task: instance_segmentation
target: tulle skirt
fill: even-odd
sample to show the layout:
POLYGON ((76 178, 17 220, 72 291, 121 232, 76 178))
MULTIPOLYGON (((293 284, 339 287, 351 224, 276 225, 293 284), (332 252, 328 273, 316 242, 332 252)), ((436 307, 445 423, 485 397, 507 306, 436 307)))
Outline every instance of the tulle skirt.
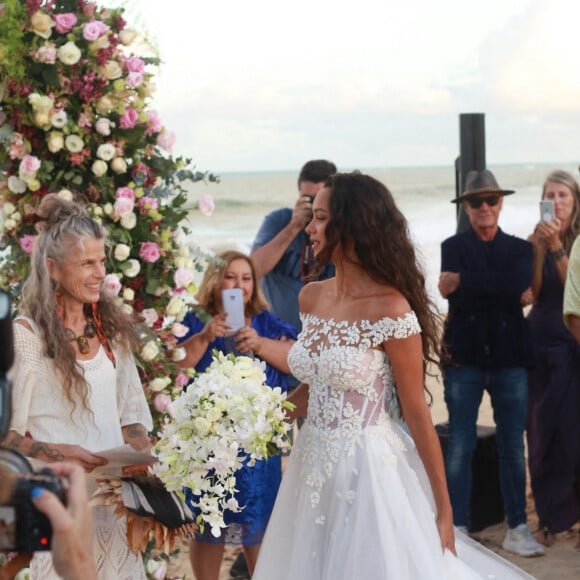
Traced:
POLYGON ((288 462, 271 519, 268 525, 253 580, 363 580, 381 580, 390 579, 413 580, 530 579, 529 575, 459 532, 455 535, 458 557, 447 551, 443 554, 436 525, 434 503, 427 475, 412 440, 396 422, 366 427, 354 446, 347 440, 337 446, 344 451, 337 455, 320 450, 332 439, 332 449, 336 449, 336 439, 323 432, 319 432, 307 421, 300 431, 288 462))

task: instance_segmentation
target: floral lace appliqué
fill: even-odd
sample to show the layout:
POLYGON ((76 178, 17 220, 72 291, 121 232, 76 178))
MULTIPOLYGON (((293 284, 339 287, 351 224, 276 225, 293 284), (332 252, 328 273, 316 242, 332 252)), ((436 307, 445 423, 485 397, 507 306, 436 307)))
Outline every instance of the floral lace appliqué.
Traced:
MULTIPOLYGON (((365 427, 388 425, 391 420, 391 409, 395 407, 396 393, 391 365, 385 352, 378 348, 387 340, 406 338, 421 331, 414 312, 409 312, 397 319, 384 318, 374 322, 364 320, 355 322, 328 320, 310 314, 302 315, 303 330, 289 354, 289 361, 292 372, 297 378, 310 386, 308 421, 304 428, 304 460, 308 468, 307 484, 313 489, 310 496, 312 508, 317 506, 326 481, 332 477, 334 467, 341 456, 355 456, 365 427)), ((391 443, 402 450, 405 444, 390 427, 387 431, 391 443)), ((341 498, 352 503, 356 492, 345 490, 341 498)))

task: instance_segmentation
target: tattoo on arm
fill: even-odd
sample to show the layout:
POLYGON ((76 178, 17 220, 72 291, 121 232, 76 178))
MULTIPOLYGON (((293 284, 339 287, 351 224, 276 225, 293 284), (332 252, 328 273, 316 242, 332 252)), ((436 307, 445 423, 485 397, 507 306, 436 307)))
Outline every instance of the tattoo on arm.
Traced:
POLYGON ((34 442, 31 446, 28 455, 31 457, 37 457, 40 455, 42 455, 53 461, 59 461, 64 459, 64 456, 59 450, 51 448, 45 443, 39 442, 34 442))
POLYGON ((8 436, 3 443, 8 447, 17 450, 19 449, 21 445, 25 438, 20 434, 13 431, 8 436))

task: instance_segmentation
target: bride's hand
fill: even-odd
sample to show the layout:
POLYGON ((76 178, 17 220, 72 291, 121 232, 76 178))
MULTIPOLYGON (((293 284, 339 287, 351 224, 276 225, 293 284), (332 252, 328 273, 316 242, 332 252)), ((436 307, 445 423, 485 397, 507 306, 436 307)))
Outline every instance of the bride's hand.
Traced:
POLYGON ((455 535, 454 531, 453 522, 451 518, 444 517, 446 518, 437 518, 437 525, 438 531, 440 536, 441 544, 443 551, 448 550, 457 556, 455 545, 455 535))

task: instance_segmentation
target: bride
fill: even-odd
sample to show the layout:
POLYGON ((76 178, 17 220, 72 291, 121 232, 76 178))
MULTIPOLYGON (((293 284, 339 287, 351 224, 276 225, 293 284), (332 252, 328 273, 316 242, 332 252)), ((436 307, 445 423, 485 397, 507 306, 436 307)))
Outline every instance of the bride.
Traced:
POLYGON ((303 331, 288 355, 291 370, 303 383, 294 391, 295 417, 309 412, 292 452, 258 559, 254 580, 288 579, 313 580, 454 579, 499 578, 532 578, 526 573, 454 530, 441 450, 426 401, 424 382, 426 365, 437 360, 440 353, 436 320, 408 232, 407 224, 387 188, 372 177, 356 173, 333 175, 313 201, 314 216, 307 229, 319 267, 332 260, 336 268, 336 278, 306 284, 299 297, 303 331))

